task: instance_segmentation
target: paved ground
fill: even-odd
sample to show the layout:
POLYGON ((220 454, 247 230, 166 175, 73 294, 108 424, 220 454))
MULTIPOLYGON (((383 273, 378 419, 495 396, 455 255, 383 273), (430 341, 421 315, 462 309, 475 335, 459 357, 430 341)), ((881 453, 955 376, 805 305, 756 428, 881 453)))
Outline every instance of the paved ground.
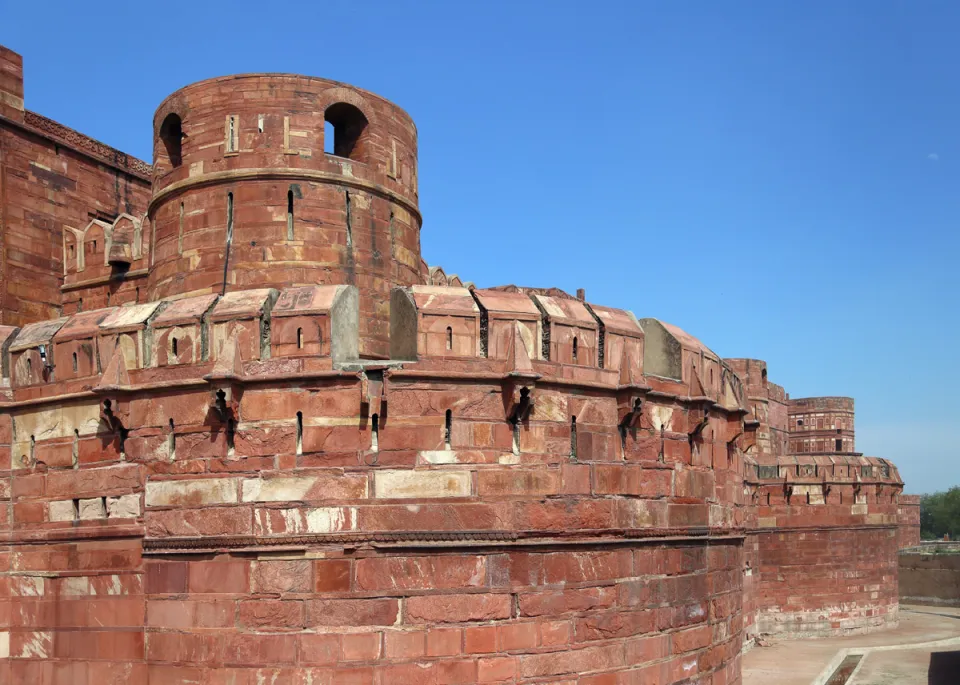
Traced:
POLYGON ((869 635, 848 637, 775 642, 770 647, 756 647, 746 654, 743 661, 743 685, 823 685, 847 652, 864 653, 860 665, 846 685, 960 685, 960 609, 901 605, 898 629, 869 635))

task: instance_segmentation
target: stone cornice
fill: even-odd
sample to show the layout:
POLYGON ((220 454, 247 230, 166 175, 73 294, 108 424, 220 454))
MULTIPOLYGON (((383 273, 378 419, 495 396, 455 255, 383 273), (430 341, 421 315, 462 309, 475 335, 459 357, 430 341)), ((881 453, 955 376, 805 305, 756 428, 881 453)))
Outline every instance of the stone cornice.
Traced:
POLYGON ((0 122, 40 136, 99 162, 150 183, 152 176, 152 166, 137 158, 102 143, 48 118, 30 111, 25 111, 23 123, 0 115, 0 122))
POLYGON ((379 184, 367 180, 319 170, 275 167, 269 168, 252 168, 213 172, 195 176, 173 183, 155 192, 148 209, 148 215, 152 214, 157 204, 168 198, 190 189, 217 184, 256 180, 300 180, 344 186, 360 189, 385 198, 402 206, 417 218, 418 228, 422 223, 422 216, 416 203, 408 198, 379 184))

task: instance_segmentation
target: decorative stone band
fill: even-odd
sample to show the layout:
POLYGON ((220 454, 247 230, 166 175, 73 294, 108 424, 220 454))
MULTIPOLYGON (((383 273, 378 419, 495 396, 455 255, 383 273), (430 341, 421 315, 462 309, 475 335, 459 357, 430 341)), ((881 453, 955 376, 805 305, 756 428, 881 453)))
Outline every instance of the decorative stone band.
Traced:
POLYGON ((0 118, 4 123, 24 129, 58 143, 124 172, 137 176, 146 181, 150 181, 152 174, 152 166, 143 161, 93 139, 48 118, 30 111, 25 111, 23 123, 1 116, 0 118))
POLYGON ((152 214, 158 204, 168 198, 190 189, 224 183, 257 180, 304 180, 346 186, 364 190, 383 197, 400 205, 417 219, 418 224, 422 224, 422 216, 415 201, 383 186, 366 180, 318 170, 289 168, 256 168, 208 173, 188 178, 172 184, 156 192, 150 203, 148 214, 152 214))
POLYGON ((617 531, 604 530, 595 536, 581 530, 545 535, 543 531, 424 531, 372 532, 302 535, 285 534, 280 537, 250 536, 224 536, 143 538, 144 551, 159 553, 176 553, 180 551, 203 551, 217 549, 255 549, 280 545, 293 548, 320 545, 346 545, 363 544, 378 548, 416 548, 511 547, 534 548, 538 547, 615 545, 671 542, 675 543, 708 540, 715 543, 722 540, 741 541, 745 537, 742 532, 725 529, 704 528, 700 529, 625 529, 617 531))

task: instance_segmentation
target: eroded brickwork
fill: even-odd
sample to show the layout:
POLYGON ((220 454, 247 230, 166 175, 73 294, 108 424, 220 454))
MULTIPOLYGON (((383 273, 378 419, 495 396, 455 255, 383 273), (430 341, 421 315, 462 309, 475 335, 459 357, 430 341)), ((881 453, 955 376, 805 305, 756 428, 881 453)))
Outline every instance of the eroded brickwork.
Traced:
MULTIPOLYGON (((899 474, 888 462, 853 453, 850 403, 850 449, 833 454, 792 454, 794 405, 758 360, 725 360, 676 326, 545 288, 478 288, 420 259, 415 128, 403 111, 369 92, 319 79, 279 74, 206 80, 171 95, 156 112, 153 193, 146 214, 133 208, 60 236, 66 271, 56 304, 46 316, 0 328, 0 525, 0 682, 374 685, 472 683, 579 685, 740 682, 740 651, 759 632, 798 634, 862 631, 895 623, 899 474)), ((4 107, 23 99, 6 76, 4 107)))

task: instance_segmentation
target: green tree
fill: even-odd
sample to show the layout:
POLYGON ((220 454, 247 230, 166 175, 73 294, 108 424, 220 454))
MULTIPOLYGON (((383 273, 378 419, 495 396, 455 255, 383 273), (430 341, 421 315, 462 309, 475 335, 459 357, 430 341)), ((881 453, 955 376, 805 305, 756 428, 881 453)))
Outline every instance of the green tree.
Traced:
POLYGON ((960 486, 956 486, 946 491, 921 496, 920 511, 921 537, 925 539, 940 539, 947 533, 953 541, 960 539, 960 486))

